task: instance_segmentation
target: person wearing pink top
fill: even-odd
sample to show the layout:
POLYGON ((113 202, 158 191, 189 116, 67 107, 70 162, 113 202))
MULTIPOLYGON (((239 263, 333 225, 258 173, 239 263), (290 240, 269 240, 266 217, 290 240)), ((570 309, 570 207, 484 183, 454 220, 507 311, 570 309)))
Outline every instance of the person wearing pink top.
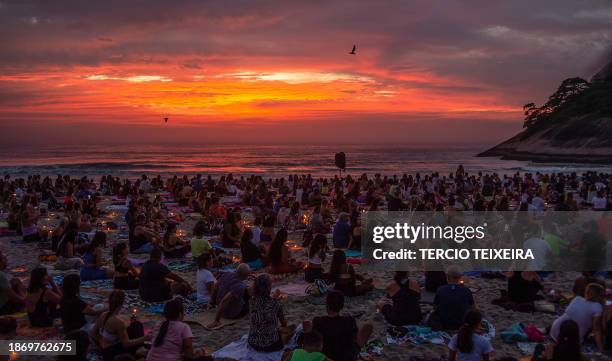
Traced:
POLYGON ((185 360, 196 361, 213 361, 212 357, 205 355, 204 349, 194 349, 193 344, 193 335, 190 326, 182 321, 184 316, 184 308, 181 300, 177 299, 173 299, 166 303, 164 309, 164 314, 165 320, 156 327, 157 331, 153 344, 147 355, 146 361, 181 361, 185 360))

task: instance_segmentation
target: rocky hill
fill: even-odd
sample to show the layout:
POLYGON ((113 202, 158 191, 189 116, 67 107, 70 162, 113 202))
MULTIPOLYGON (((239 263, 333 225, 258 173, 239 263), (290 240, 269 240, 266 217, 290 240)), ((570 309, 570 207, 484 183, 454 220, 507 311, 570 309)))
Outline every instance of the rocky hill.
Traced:
POLYGON ((595 75, 588 82, 579 78, 572 78, 564 81, 555 94, 551 95, 547 103, 539 107, 532 103, 525 106, 525 128, 522 132, 479 155, 485 157, 492 156, 504 159, 527 160, 547 162, 612 163, 612 62, 595 75))

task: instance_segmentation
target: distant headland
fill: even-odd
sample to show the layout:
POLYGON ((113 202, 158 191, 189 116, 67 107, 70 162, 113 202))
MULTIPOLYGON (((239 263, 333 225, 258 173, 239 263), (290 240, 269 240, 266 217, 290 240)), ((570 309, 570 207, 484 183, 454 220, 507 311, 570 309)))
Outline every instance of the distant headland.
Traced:
POLYGON ((477 155, 481 157, 499 157, 512 160, 529 160, 537 162, 604 163, 612 163, 612 61, 592 77, 590 81, 579 78, 570 78, 563 81, 555 93, 551 95, 546 103, 541 106, 531 103, 524 105, 525 117, 524 130, 513 137, 477 155))

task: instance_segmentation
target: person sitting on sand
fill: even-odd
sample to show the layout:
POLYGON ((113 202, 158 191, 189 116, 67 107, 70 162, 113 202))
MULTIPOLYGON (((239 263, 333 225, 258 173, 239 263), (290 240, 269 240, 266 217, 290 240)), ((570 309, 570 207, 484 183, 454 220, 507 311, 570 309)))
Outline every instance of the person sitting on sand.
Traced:
POLYGON ((439 287, 447 284, 446 272, 442 271, 425 271, 425 289, 427 292, 436 293, 439 287))
POLYGON ((5 254, 0 250, 0 315, 10 315, 23 309, 25 302, 26 295, 25 288, 18 278, 10 278, 5 271, 8 265, 8 260, 5 254))
POLYGON ((275 224, 275 220, 274 213, 271 211, 265 213, 263 218, 262 225, 262 230, 260 236, 260 248, 263 248, 267 252, 274 238, 275 234, 274 228, 275 224))
POLYGON ((572 290, 575 296, 582 296, 585 294, 586 286, 591 283, 597 283, 602 285, 602 287, 605 287, 605 281, 595 276, 595 272, 591 271, 586 271, 581 273, 581 276, 576 279, 573 286, 572 290))
POLYGON ((113 361, 116 355, 127 354, 135 355, 136 351, 147 341, 151 340, 151 334, 144 335, 144 326, 133 316, 129 323, 126 323, 120 315, 125 302, 125 292, 122 290, 115 290, 110 293, 108 302, 109 306, 108 310, 100 315, 93 329, 92 334, 98 345, 101 350, 104 361, 113 361))
POLYGON ((217 219, 226 219, 228 215, 227 209, 222 205, 220 203, 219 197, 213 196, 211 200, 211 205, 209 208, 209 212, 211 216, 217 219))
POLYGON ((332 257, 329 275, 329 281, 334 283, 334 289, 343 293, 344 295, 349 297, 362 295, 373 289, 372 279, 365 278, 355 272, 353 266, 347 263, 344 251, 340 250, 335 250, 332 257), (359 285, 356 281, 360 281, 359 285))
POLYGON ((213 264, 211 254, 205 253, 197 259, 198 266, 198 270, 196 274, 196 283, 197 301, 200 303, 207 304, 211 302, 211 298, 215 287, 216 287, 216 279, 210 270, 213 264))
POLYGON ((262 230, 261 228, 262 222, 262 218, 258 216, 254 219, 252 227, 249 229, 252 231, 253 237, 251 241, 258 247, 260 247, 261 234, 262 230))
POLYGON ((93 306, 89 305, 81 299, 79 294, 80 290, 80 277, 76 274, 69 274, 63 279, 62 286, 63 295, 59 305, 60 307, 60 316, 62 323, 64 333, 68 333, 74 330, 80 329, 87 325, 87 320, 85 316, 92 316, 92 325, 96 317, 106 310, 105 307, 93 306))
POLYGON ((584 296, 576 296, 570 303, 563 314, 553 322, 550 332, 551 338, 555 341, 559 341, 560 328, 562 323, 566 320, 570 319, 576 322, 579 328, 579 339, 583 341, 588 334, 592 329, 597 346, 601 353, 604 349, 602 323, 603 305, 605 298, 605 289, 599 283, 591 283, 586 288, 584 296))
POLYGON ((146 361, 184 360, 201 361, 212 361, 212 356, 207 356, 204 349, 195 349, 193 343, 193 336, 191 328, 187 323, 183 322, 184 314, 184 307, 181 300, 174 299, 167 302, 164 307, 163 313, 165 320, 159 323, 156 327, 156 335, 153 339, 153 343, 146 357, 146 361))
POLYGON ((211 253, 213 249, 208 240, 204 238, 204 236, 206 229, 206 223, 203 221, 198 221, 195 225, 192 232, 193 236, 190 243, 191 247, 192 256, 195 260, 204 254, 211 253))
POLYGON ((173 295, 188 295, 192 290, 190 284, 181 277, 169 270, 165 265, 161 263, 162 251, 158 248, 154 248, 150 253, 150 259, 142 265, 139 277, 139 292, 142 299, 148 302, 161 302, 171 299, 173 295))
POLYGON ((321 211, 321 207, 318 206, 314 208, 313 212, 310 217, 309 222, 309 227, 313 234, 326 234, 330 231, 330 227, 321 211))
POLYGON ((173 222, 168 224, 167 229, 163 237, 162 242, 162 248, 164 256, 170 258, 181 258, 191 251, 191 247, 189 243, 183 240, 177 236, 177 224, 173 222))
POLYGON ((132 263, 129 258, 129 249, 126 243, 122 242, 117 244, 113 249, 113 255, 112 253, 114 268, 114 289, 131 290, 139 289, 139 281, 138 279, 139 271, 132 263))
POLYGON ((429 323, 432 328, 437 329, 456 330, 462 325, 464 316, 467 311, 474 306, 474 301, 472 293, 469 288, 462 284, 462 274, 458 267, 452 266, 447 269, 447 278, 448 284, 439 287, 434 298, 434 310, 429 319, 429 323))
POLYGON ((69 221, 67 217, 62 217, 59 224, 54 228, 51 234, 51 251, 56 252, 59 244, 66 232, 67 226, 68 228, 69 221))
POLYGON ((338 216, 338 220, 334 226, 332 236, 333 245, 335 248, 344 249, 348 247, 351 237, 351 227, 349 221, 350 218, 348 213, 343 212, 338 216))
POLYGON ((351 232, 351 239, 348 246, 349 249, 357 250, 361 250, 361 216, 357 215, 353 224, 354 224, 353 228, 351 232))
POLYGON ((270 247, 268 258, 270 266, 268 271, 272 274, 277 274, 294 273, 303 268, 303 263, 297 262, 292 258, 288 247, 286 244, 288 236, 288 232, 285 228, 281 228, 277 233, 270 247))
POLYGON ((146 217, 144 214, 140 214, 136 217, 136 221, 131 231, 129 240, 130 252, 136 254, 149 253, 154 247, 160 243, 160 237, 156 231, 147 226, 146 221, 146 217))
POLYGON ((82 258, 78 256, 77 250, 78 248, 77 243, 78 231, 70 229, 66 232, 61 240, 58 245, 57 252, 58 259, 57 259, 55 267, 60 270, 71 269, 79 269, 84 263, 82 258))
POLYGON ((241 232, 240 223, 241 217, 240 212, 234 211, 227 214, 227 219, 224 223, 223 229, 220 239, 221 237, 222 244, 224 248, 239 248, 240 246, 241 232))
POLYGON ((327 278, 324 272, 322 264, 326 257, 327 243, 327 237, 322 234, 317 234, 312 241, 309 248, 307 253, 308 261, 306 269, 304 274, 306 282, 312 283, 317 279, 323 279, 327 278))
POLYGON ((211 298, 213 306, 217 304, 217 310, 215 320, 210 324, 206 326, 210 329, 213 329, 221 325, 220 321, 222 317, 230 319, 238 319, 243 317, 249 313, 249 293, 245 282, 251 272, 250 267, 246 264, 242 262, 234 272, 228 272, 222 273, 218 280, 217 285, 211 298))
POLYGON ((21 216, 21 230, 24 243, 25 242, 38 242, 43 241, 45 236, 47 236, 47 232, 39 228, 37 224, 38 214, 34 211, 24 211, 21 216))
POLYGON ((29 322, 32 327, 51 327, 55 318, 57 318, 57 306, 60 302, 62 297, 62 292, 49 275, 46 268, 38 267, 31 271, 30 279, 27 291, 27 295, 24 300, 29 322))
POLYGON ((408 272, 404 271, 395 271, 394 280, 387 287, 387 299, 381 300, 378 304, 378 310, 383 314, 385 321, 394 326, 415 325, 421 321, 422 315, 419 302, 420 296, 420 286, 416 280, 409 278, 408 272))
POLYGON ((560 326, 559 333, 557 341, 548 343, 541 354, 537 355, 535 353, 531 360, 538 361, 563 361, 567 360, 576 361, 586 361, 590 359, 581 353, 581 342, 579 332, 579 325, 574 321, 569 319, 562 322, 560 326))
POLYGON ((284 346, 279 327, 287 327, 282 306, 279 302, 271 296, 272 281, 268 274, 261 274, 255 280, 253 286, 253 294, 249 301, 250 317, 250 325, 248 337, 248 342, 249 346, 259 352, 274 352, 282 350, 284 346))
POLYGON ((361 349, 367 342, 371 335, 374 327, 368 323, 365 324, 359 329, 355 320, 352 316, 341 316, 340 313, 344 306, 344 295, 340 292, 332 290, 326 294, 326 302, 327 316, 316 317, 311 321, 304 321, 304 332, 307 333, 314 331, 320 334, 323 339, 323 346, 322 351, 325 356, 335 361, 352 361, 357 360, 361 349))
POLYGON ((539 277, 537 273, 533 271, 514 271, 508 278, 508 297, 509 301, 519 304, 533 303, 532 302, 542 298, 542 296, 538 294, 544 290, 539 277))
POLYGON ((103 232, 96 232, 93 239, 87 248, 87 249, 83 256, 84 265, 81 267, 80 274, 82 280, 85 281, 105 279, 113 277, 114 271, 104 266, 107 262, 104 258, 104 248, 106 245, 107 235, 103 232))
POLYGON ((244 230, 242 235, 240 244, 241 254, 241 258, 242 262, 249 264, 252 270, 257 270, 262 268, 263 266, 262 256, 259 249, 257 245, 252 242, 253 236, 252 230, 248 228, 244 230))
POLYGON ((323 345, 323 338, 318 332, 312 331, 303 334, 302 344, 302 348, 299 348, 285 354, 282 361, 333 361, 328 358, 322 353, 323 345))
POLYGON ((482 321, 482 313, 476 309, 470 309, 465 314, 464 320, 457 334, 452 337, 448 345, 449 351, 449 361, 489 361, 493 349, 489 340, 478 334, 482 321))

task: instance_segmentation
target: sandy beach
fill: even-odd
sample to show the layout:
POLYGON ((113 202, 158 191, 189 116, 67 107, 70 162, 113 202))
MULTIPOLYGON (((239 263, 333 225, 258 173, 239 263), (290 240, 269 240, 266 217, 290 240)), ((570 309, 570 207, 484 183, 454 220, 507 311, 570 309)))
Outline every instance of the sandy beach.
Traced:
MULTIPOLYGON (((382 316, 376 309, 376 304, 384 295, 384 286, 391 280, 392 272, 379 271, 363 274, 374 279, 376 288, 368 294, 348 300, 343 312, 355 316, 359 324, 370 321, 375 329, 371 339, 380 340, 385 343, 381 354, 369 356, 376 360, 405 360, 413 357, 426 360, 447 358, 447 349, 445 345, 422 344, 418 345, 408 342, 399 345, 387 344, 387 327, 382 316)), ((491 304, 492 300, 499 297, 501 290, 506 289, 506 280, 465 276, 464 281, 474 291, 474 298, 477 306, 483 313, 485 318, 495 326, 498 335, 491 340, 495 351, 495 358, 512 357, 519 359, 530 356, 519 350, 516 344, 506 344, 499 338, 499 332, 517 322, 543 329, 551 324, 558 314, 514 312, 491 304)), ((58 277, 74 271, 57 271, 51 262, 39 262, 39 256, 42 252, 36 244, 21 242, 19 235, 0 237, 0 250, 6 254, 9 261, 7 273, 26 281, 30 270, 39 264, 49 269, 50 276, 58 277)), ((247 317, 219 330, 209 331, 200 325, 192 323, 195 344, 212 352, 248 333, 249 321, 247 317)), ((113 245, 121 241, 126 241, 125 226, 123 218, 122 206, 117 207, 117 197, 101 196, 97 207, 105 213, 98 221, 99 227, 107 231, 109 243, 106 249, 108 260, 113 245), (117 224, 119 229, 110 230, 107 226, 109 222, 117 224)), ((283 295, 282 304, 289 324, 298 324, 315 316, 325 314, 324 302, 311 303, 306 295, 283 295)), ((35 330, 29 327, 24 314, 18 316, 19 326, 15 339, 50 339, 62 337, 56 327, 35 330)), ((573 281, 579 273, 554 273, 544 279, 543 284, 547 290, 553 289, 561 293, 571 292, 573 281)), ((202 217, 198 213, 175 210, 171 213, 183 219, 179 227, 179 233, 187 239, 191 238, 191 228, 202 217)), ((104 301, 113 286, 108 285, 91 288, 82 287, 81 294, 84 299, 92 303, 104 301)), ((153 329, 162 316, 128 304, 125 314, 135 311, 147 329, 153 329)), ((301 246, 303 229, 289 232, 289 245, 293 256, 299 260, 305 261, 305 253, 301 246)), ((62 211, 51 211, 39 218, 39 226, 49 230, 56 226, 62 215, 62 211)), ((286 285, 303 283, 303 273, 274 277, 274 288, 286 285)), ((195 282, 195 268, 174 271, 191 282, 195 282)), ((254 219, 249 209, 242 211, 244 222, 249 223, 254 219)), ((227 250, 237 262, 240 255, 239 250, 227 250)), ((416 273, 411 276, 423 283, 423 273, 416 273)), ((432 305, 422 304, 422 310, 426 312, 432 309, 432 305)), ((330 256, 324 262, 324 268, 329 269, 330 256)), ((356 263, 355 268, 358 273, 363 273, 360 265, 356 263)), ((188 319, 197 319, 200 314, 188 315, 188 319)), ((211 244, 217 242, 219 237, 210 237, 211 244)), ((191 259, 181 259, 178 263, 190 263, 191 259)), ((225 200, 231 203, 236 199, 228 196, 225 200)), ((134 259, 146 259, 146 255, 138 255, 134 259)), ((149 197, 156 196, 152 192, 149 197)))

